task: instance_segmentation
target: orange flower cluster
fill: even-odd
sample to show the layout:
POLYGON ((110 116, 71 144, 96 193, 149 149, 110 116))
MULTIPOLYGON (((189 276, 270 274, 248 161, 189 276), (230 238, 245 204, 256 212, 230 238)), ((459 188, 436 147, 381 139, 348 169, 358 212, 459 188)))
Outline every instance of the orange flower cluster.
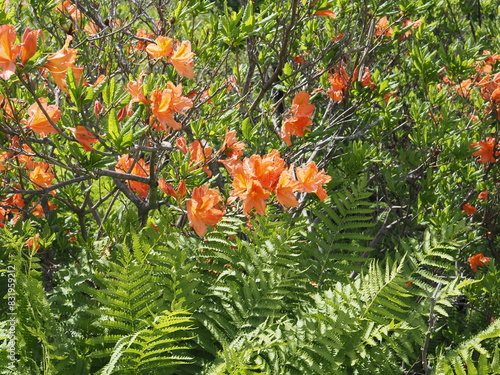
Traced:
POLYGON ((306 129, 309 132, 309 128, 312 124, 311 117, 315 109, 314 105, 309 103, 310 95, 305 91, 300 91, 295 96, 292 102, 292 107, 290 110, 291 116, 284 121, 280 134, 280 138, 289 146, 292 144, 290 136, 293 135, 304 138, 306 129))
POLYGON ((163 90, 156 89, 151 92, 148 100, 144 94, 141 80, 129 82, 126 86, 126 90, 132 97, 126 111, 131 116, 133 103, 140 102, 150 106, 153 115, 160 124, 155 126, 157 130, 163 131, 167 130, 167 126, 176 130, 180 130, 183 125, 176 121, 174 117, 174 113, 185 114, 184 111, 193 107, 192 100, 182 95, 182 84, 176 85, 168 80, 167 85, 167 89, 163 90))
POLYGON ((209 158, 213 151, 212 147, 206 145, 202 145, 201 141, 195 140, 188 148, 186 142, 185 137, 179 137, 176 141, 176 148, 185 154, 190 153, 190 166, 194 166, 190 170, 194 170, 202 166, 203 171, 210 177, 212 175, 212 171, 208 167, 207 163, 209 158))
POLYGON ((375 26, 375 31, 374 35, 378 38, 383 36, 384 37, 390 37, 393 35, 393 31, 392 27, 389 26, 389 22, 387 16, 383 16, 378 20, 376 25, 375 26))
POLYGON ((16 221, 20 218, 20 209, 25 208, 25 203, 23 198, 21 194, 17 193, 18 194, 14 194, 8 198, 4 199, 0 202, 0 228, 4 227, 5 223, 4 223, 10 214, 14 214, 13 220, 16 221))
POLYGON ((156 90, 153 91, 150 96, 151 107, 153 114, 161 124, 160 130, 166 130, 165 125, 167 125, 176 130, 181 130, 182 124, 174 120, 174 113, 184 114, 184 110, 192 108, 193 104, 190 99, 182 95, 182 84, 176 85, 169 81, 167 84, 167 89, 162 91, 156 90))
POLYGON ((298 203, 294 193, 299 192, 315 193, 322 201, 328 196, 322 185, 332 180, 323 170, 319 171, 313 161, 303 168, 297 168, 295 172, 297 179, 294 178, 293 164, 287 169, 284 161, 277 150, 273 150, 266 156, 254 155, 241 161, 234 157, 221 161, 224 165, 233 179, 231 195, 231 201, 240 198, 243 202, 243 212, 247 214, 254 209, 259 214, 265 214, 266 201, 273 192, 280 205, 287 207, 296 207, 298 203))
POLYGON ((39 100, 41 107, 35 102, 28 109, 28 119, 23 120, 24 125, 25 123, 25 128, 33 130, 37 134, 41 135, 42 137, 46 137, 48 134, 53 133, 58 134, 57 130, 53 127, 52 123, 56 123, 60 119, 61 115, 61 111, 57 105, 48 105, 45 98, 40 98, 39 100), (42 111, 41 106, 45 111, 48 117, 42 111))
POLYGON ((155 40, 155 44, 152 43, 146 46, 146 51, 151 58, 155 59, 166 58, 168 63, 172 64, 179 75, 190 79, 194 79, 194 62, 193 58, 195 54, 191 50, 191 43, 188 41, 178 42, 174 43, 174 40, 170 38, 162 36, 158 36, 155 40))
POLYGON ((371 73, 368 67, 365 67, 362 75, 360 77, 358 68, 354 69, 352 76, 352 78, 350 78, 344 66, 340 66, 333 75, 329 75, 328 81, 330 82, 331 86, 327 91, 331 99, 335 101, 341 101, 347 92, 349 83, 357 80, 362 83, 362 87, 370 87, 371 89, 375 88, 375 84, 371 81, 371 73))
POLYGON ((496 61, 500 60, 500 56, 498 53, 492 54, 491 53, 491 52, 487 50, 483 50, 483 56, 487 56, 486 57, 483 61, 477 61, 475 67, 475 68, 479 73, 490 74, 491 74, 493 70, 493 66, 496 62, 496 61))
MULTIPOLYGON (((149 172, 150 168, 145 162, 142 158, 136 161, 127 154, 123 154, 118 161, 115 167, 115 171, 145 177, 149 177, 149 172)), ((145 183, 137 181, 127 180, 127 184, 130 189, 139 195, 139 197, 143 199, 147 197, 149 192, 149 185, 145 183)))
POLYGON ((19 56, 21 61, 22 66, 36 53, 37 49, 36 43, 39 35, 42 35, 42 30, 31 30, 28 28, 24 31, 21 44, 14 44, 16 39, 16 32, 13 25, 0 25, 0 78, 7 80, 15 73, 16 67, 16 61, 19 56))
POLYGON ((443 77, 443 82, 448 85, 452 85, 459 95, 463 97, 468 98, 473 87, 480 87, 480 95, 489 105, 486 109, 487 114, 496 110, 497 118, 500 119, 500 72, 492 75, 493 67, 500 58, 498 53, 493 54, 485 49, 482 55, 487 57, 483 60, 479 60, 474 63, 477 74, 475 74, 457 84, 451 80, 446 76, 443 77))
POLYGON ((68 93, 67 88, 66 76, 69 68, 72 68, 76 82, 79 82, 83 73, 83 67, 79 67, 74 65, 77 53, 76 49, 68 48, 73 38, 69 34, 62 49, 47 58, 47 62, 44 66, 52 75, 55 82, 60 89, 66 93, 68 93))
POLYGON ((477 267, 488 265, 491 258, 487 257, 486 257, 481 253, 471 256, 468 260, 468 261, 473 272, 477 272, 478 268, 477 267))
POLYGON ((219 203, 221 199, 219 192, 215 189, 210 189, 207 184, 200 187, 193 188, 192 198, 186 201, 188 221, 198 235, 202 238, 206 233, 207 229, 207 225, 215 226, 220 221, 224 214, 220 207, 219 203))
POLYGON ((494 163, 498 160, 494 157, 500 155, 500 151, 497 151, 498 145, 495 139, 491 137, 487 137, 485 141, 473 142, 471 143, 470 148, 478 146, 481 148, 471 155, 480 157, 479 162, 484 163, 482 164, 494 163))

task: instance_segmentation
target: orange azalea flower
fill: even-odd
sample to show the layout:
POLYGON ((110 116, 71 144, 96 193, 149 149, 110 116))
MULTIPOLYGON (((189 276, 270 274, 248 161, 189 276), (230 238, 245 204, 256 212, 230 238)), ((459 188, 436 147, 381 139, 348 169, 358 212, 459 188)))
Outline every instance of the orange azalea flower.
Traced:
POLYGON ((471 155, 476 156, 480 156, 479 162, 485 164, 490 163, 494 163, 497 161, 495 157, 500 153, 494 149, 496 149, 496 140, 491 137, 486 137, 486 141, 482 141, 476 142, 471 143, 470 147, 480 146, 482 148, 471 155))
POLYGON ((376 25, 375 32, 375 37, 379 37, 383 36, 385 37, 389 37, 393 35, 393 30, 390 26, 389 28, 389 23, 387 17, 388 16, 382 16, 378 21, 376 25))
POLYGON ((233 157, 231 156, 236 155, 237 159, 241 157, 246 147, 244 143, 240 141, 237 141, 236 136, 236 131, 234 130, 230 131, 226 129, 225 139, 220 151, 225 153, 228 157, 233 157))
POLYGON ((37 40, 40 35, 44 35, 42 30, 31 30, 27 27, 23 34, 21 46, 20 50, 21 62, 24 65, 37 51, 37 40))
POLYGON ((234 173, 232 185, 234 189, 229 193, 233 197, 240 197, 243 201, 243 212, 246 216, 254 207, 258 215, 259 214, 264 215, 266 205, 264 201, 270 197, 270 192, 264 189, 259 181, 255 180, 248 176, 242 165, 234 173))
POLYGON ((343 38, 344 34, 345 33, 340 33, 334 36, 332 36, 332 40, 335 42, 337 42, 343 38))
POLYGON ((294 194, 294 192, 300 188, 301 184, 293 178, 293 166, 291 166, 289 170, 284 170, 281 174, 278 182, 276 187, 274 191, 277 199, 280 204, 284 207, 297 207, 299 203, 298 202, 294 194))
POLYGON ((24 243, 24 247, 26 247, 31 251, 34 253, 38 250, 39 250, 41 246, 39 242, 40 238, 40 233, 36 233, 36 234, 34 237, 30 238, 24 243))
POLYGON ((469 216, 470 216, 477 212, 477 209, 475 207, 468 203, 466 203, 462 206, 463 210, 462 213, 464 213, 469 216))
POLYGON ((253 155, 249 158, 245 158, 243 161, 243 165, 244 173, 251 178, 257 180, 264 188, 273 191, 285 166, 285 161, 280 157, 280 153, 276 150, 272 150, 270 153, 261 158, 259 155, 253 155))
POLYGON ((303 168, 297 168, 296 171, 297 179, 301 184, 300 191, 310 193, 315 193, 323 202, 328 196, 323 188, 322 185, 331 181, 331 177, 327 175, 324 170, 318 171, 317 167, 315 162, 311 162, 303 168))
POLYGON ((55 177, 51 170, 51 165, 45 162, 34 162, 34 169, 28 172, 28 176, 35 186, 45 188, 52 186, 52 181, 55 177))
POLYGON ((66 72, 69 67, 73 67, 75 62, 77 53, 76 49, 70 48, 69 49, 69 45, 73 39, 72 36, 68 35, 65 42, 63 48, 54 54, 48 57, 45 66, 51 73, 57 73, 66 72))
POLYGON ((328 93, 331 99, 335 101, 342 101, 344 95, 347 90, 347 86, 349 81, 349 77, 345 68, 345 67, 341 66, 338 71, 329 77, 328 80, 331 84, 331 86, 328 90, 328 93))
POLYGON ((191 43, 188 41, 183 41, 180 46, 178 45, 169 61, 172 64, 179 75, 190 79, 194 79, 194 63, 193 58, 195 54, 191 50, 191 43))
POLYGON ((465 98, 468 98, 470 93, 472 81, 471 79, 468 79, 463 81, 458 85, 456 87, 457 93, 461 96, 465 98))
POLYGON ((44 66, 50 71, 56 83, 61 90, 67 93, 66 75, 69 68, 72 67, 76 82, 79 82, 83 71, 83 67, 78 67, 74 65, 77 53, 76 49, 69 48, 69 45, 72 40, 72 36, 68 35, 65 44, 62 49, 47 58, 47 62, 44 66))
POLYGON ((130 81, 126 86, 125 88, 128 93, 132 96, 131 101, 134 102, 141 102, 148 105, 148 101, 144 94, 142 82, 138 81, 130 81))
POLYGON ((322 10, 314 13, 314 16, 325 16, 333 18, 336 18, 337 16, 333 11, 329 10, 322 10))
POLYGON ((487 190, 483 190, 485 191, 480 192, 478 196, 479 201, 480 200, 484 200, 482 201, 487 202, 489 193, 487 190))
POLYGON ((500 55, 497 53, 496 53, 492 55, 490 51, 486 50, 483 50, 483 55, 487 56, 485 60, 484 61, 486 64, 493 65, 497 62, 496 61, 500 60, 500 55))
POLYGON ((485 76, 475 85, 481 88, 480 94, 483 99, 487 101, 499 102, 498 90, 500 89, 500 73, 496 73, 494 76, 488 75, 485 76))
POLYGON ((306 62, 302 56, 298 55, 295 55, 297 56, 294 56, 292 60, 296 63, 299 64, 305 64, 306 62))
POLYGON ((61 112, 57 105, 47 105, 46 98, 40 98, 39 101, 42 106, 48 115, 48 119, 42 111, 39 105, 35 102, 28 108, 28 112, 29 118, 22 122, 26 124, 25 127, 32 130, 36 133, 44 137, 51 133, 57 133, 57 131, 52 125, 49 119, 55 124, 61 117, 61 112))
POLYGON ((173 39, 166 37, 162 36, 158 36, 155 40, 155 44, 152 43, 146 46, 146 51, 151 58, 158 59, 162 57, 166 57, 167 58, 171 56, 173 51, 173 39))
POLYGON ((21 45, 14 45, 16 38, 16 32, 14 26, 10 25, 0 25, 0 78, 7 80, 15 73, 16 67, 15 61, 21 49, 21 45))
MULTIPOLYGON (((145 177, 149 177, 149 171, 150 167, 145 163, 144 159, 140 158, 137 162, 127 154, 123 154, 118 161, 115 167, 115 171, 120 172, 127 173, 139 176, 145 177)), ((138 194, 142 198, 147 198, 149 191, 149 185, 145 183, 137 181, 126 181, 130 189, 138 194)))
POLYGON ((137 102, 141 102, 147 105, 148 101, 144 94, 143 90, 143 86, 141 82, 141 77, 139 81, 131 81, 127 84, 125 88, 126 90, 132 97, 127 107, 127 113, 130 117, 132 115, 132 111, 133 103, 137 102))
POLYGON ((195 231, 200 237, 204 237, 207 230, 206 226, 209 225, 214 226, 220 221, 224 214, 219 208, 219 202, 221 199, 219 192, 215 189, 210 189, 207 184, 200 187, 193 188, 192 198, 186 201, 187 209, 187 214, 189 222, 195 231))
POLYGON ((473 272, 477 272, 478 271, 477 267, 481 266, 488 265, 491 258, 487 257, 486 257, 481 253, 474 255, 469 258, 468 261, 473 272))
POLYGON ((9 211, 15 213, 19 212, 19 209, 21 209, 25 207, 25 203, 21 193, 17 193, 15 194, 14 194, 8 198, 3 200, 1 204, 6 206, 9 207, 9 211))
POLYGON ((359 78, 360 83, 361 81, 362 87, 370 87, 371 89, 375 88, 375 83, 373 83, 371 79, 371 75, 370 71, 368 67, 365 67, 364 72, 360 79, 359 78))
POLYGON ((168 88, 162 91, 155 90, 151 93, 150 98, 151 107, 153 114, 158 120, 162 127, 160 130, 166 130, 165 125, 167 125, 176 130, 181 130, 182 124, 174 120, 174 112, 184 114, 184 110, 192 108, 193 104, 190 99, 182 95, 182 84, 176 85, 169 81, 167 84, 168 88))
POLYGON ((313 125, 310 119, 315 109, 314 105, 309 103, 310 95, 305 91, 300 91, 295 96, 292 102, 292 106, 290 113, 295 114, 284 121, 280 134, 280 138, 284 140, 288 147, 292 144, 290 137, 292 135, 300 137, 305 137, 305 130, 310 131, 309 126, 313 125))
POLYGON ((211 147, 203 147, 200 141, 196 140, 191 145, 188 150, 190 153, 190 158, 191 164, 195 164, 195 169, 201 165, 204 172, 210 177, 212 176, 212 172, 206 164, 209 157, 213 151, 211 147))
MULTIPOLYGON (((41 204, 36 204, 32 209, 32 214, 37 217, 44 217, 45 215, 44 209, 43 208, 41 204)), ((50 201, 48 201, 47 204, 49 211, 58 208, 57 206, 50 201)))
POLYGON ((87 152, 93 150, 91 144, 94 144, 98 142, 98 138, 87 129, 86 127, 82 126, 76 126, 76 128, 68 128, 73 134, 75 138, 83 147, 87 152))

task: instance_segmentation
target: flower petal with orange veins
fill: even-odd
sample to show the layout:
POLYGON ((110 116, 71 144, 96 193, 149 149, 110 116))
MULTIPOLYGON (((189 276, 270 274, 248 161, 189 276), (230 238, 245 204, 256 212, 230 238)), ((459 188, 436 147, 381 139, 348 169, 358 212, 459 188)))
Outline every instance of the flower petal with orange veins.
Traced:
POLYGON ((331 177, 327 175, 324 170, 319 171, 315 163, 316 162, 311 162, 303 168, 297 168, 296 171, 297 179, 301 184, 300 191, 310 193, 315 193, 322 201, 328 197, 325 190, 323 189, 322 185, 331 181, 331 177))
POLYGON ((51 121, 55 123, 59 120, 61 116, 61 112, 57 105, 47 105, 46 98, 40 98, 39 101, 42 106, 45 110, 48 116, 48 119, 45 115, 38 104, 39 103, 34 103, 28 108, 28 112, 29 118, 22 122, 26 124, 25 127, 32 130, 36 133, 44 137, 51 133, 58 133, 56 129, 52 126, 51 121))
POLYGON ((173 39, 163 36, 158 36, 155 40, 155 44, 152 43, 146 46, 146 51, 151 58, 158 59, 162 57, 166 57, 167 58, 171 56, 173 51, 173 39))
POLYGON ((207 231, 207 225, 214 226, 221 220, 224 214, 222 210, 219 209, 219 204, 221 197, 217 189, 209 189, 208 185, 204 185, 201 187, 197 187, 193 189, 192 198, 186 201, 188 219, 191 226, 200 237, 204 237, 207 231))
POLYGON ((191 43, 188 41, 183 41, 179 47, 178 45, 169 61, 172 64, 179 75, 190 79, 194 79, 194 62, 193 58, 195 54, 191 50, 191 43))

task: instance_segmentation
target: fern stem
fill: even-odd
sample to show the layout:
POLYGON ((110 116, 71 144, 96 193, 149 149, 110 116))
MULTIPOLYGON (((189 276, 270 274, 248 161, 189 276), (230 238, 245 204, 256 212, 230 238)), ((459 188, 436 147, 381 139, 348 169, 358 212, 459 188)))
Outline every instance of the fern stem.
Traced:
POLYGON ((435 328, 435 325, 437 318, 434 313, 435 304, 437 295, 442 286, 442 282, 439 282, 430 300, 430 308, 428 329, 425 338, 424 343, 421 350, 422 354, 422 364, 426 375, 431 375, 432 368, 429 364, 428 357, 427 359, 428 353, 428 347, 430 342, 430 338, 435 328))

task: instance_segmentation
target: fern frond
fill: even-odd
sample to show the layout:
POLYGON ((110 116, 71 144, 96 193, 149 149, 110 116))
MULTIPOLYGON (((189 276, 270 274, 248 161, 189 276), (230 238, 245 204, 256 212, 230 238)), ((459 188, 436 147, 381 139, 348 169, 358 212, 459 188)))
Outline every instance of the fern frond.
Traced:
POLYGON ((302 246, 313 260, 309 273, 311 280, 321 285, 339 280, 353 271, 361 271, 360 266, 356 263, 364 263, 367 259, 364 255, 373 249, 367 247, 367 241, 372 240, 371 236, 367 234, 374 225, 371 206, 367 199, 371 194, 367 192, 365 179, 361 179, 357 184, 352 184, 348 187, 344 186, 341 190, 330 194, 330 200, 325 203, 318 203, 316 208, 311 209, 312 214, 320 225, 313 225, 305 235, 307 242, 302 246))

